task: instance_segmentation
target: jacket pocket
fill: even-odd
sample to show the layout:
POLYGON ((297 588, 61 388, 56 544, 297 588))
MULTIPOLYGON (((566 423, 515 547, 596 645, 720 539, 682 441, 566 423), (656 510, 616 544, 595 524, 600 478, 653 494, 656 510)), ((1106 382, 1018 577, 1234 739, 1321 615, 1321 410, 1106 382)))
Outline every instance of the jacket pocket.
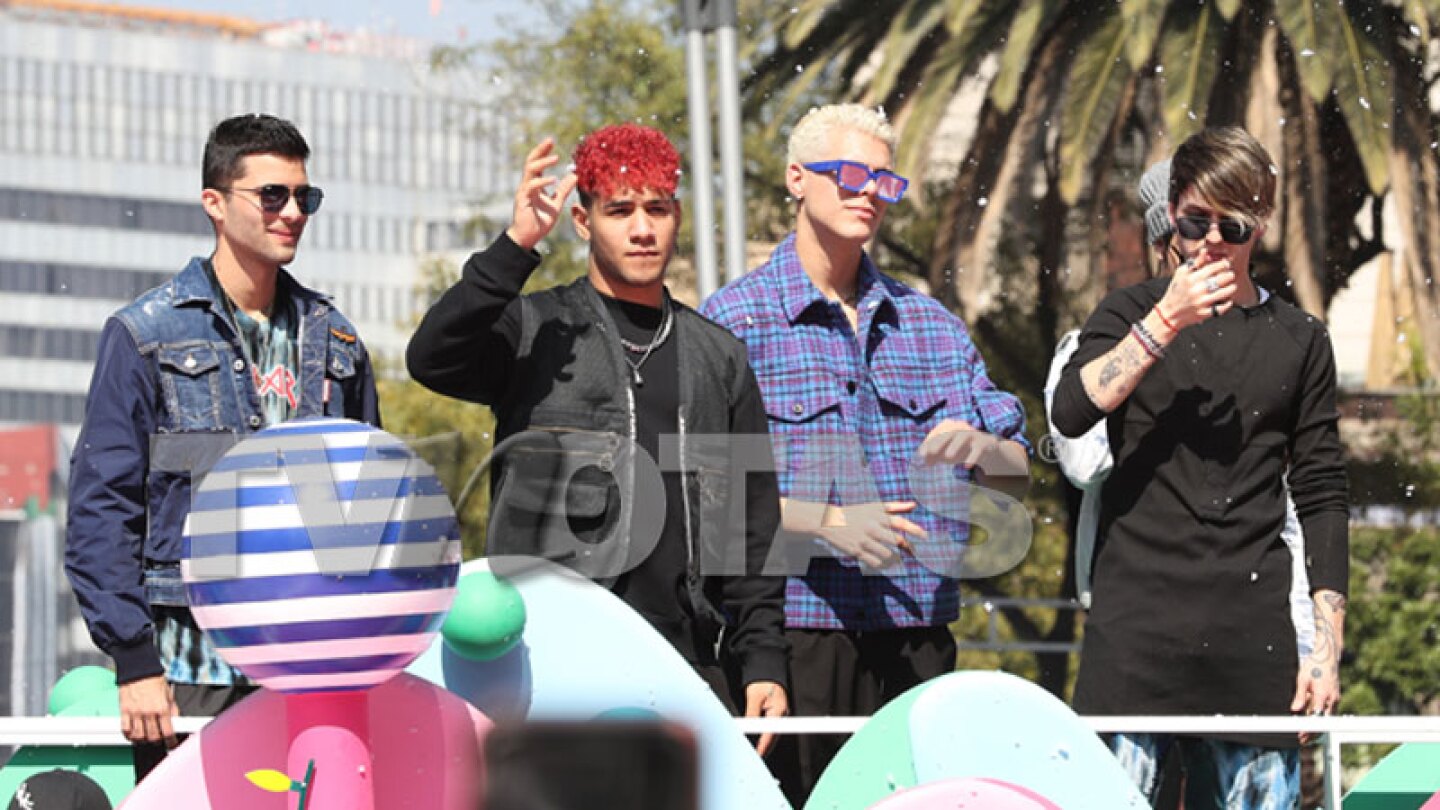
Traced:
POLYGON ((799 371, 788 373, 767 373, 758 377, 768 417, 773 426, 784 430, 786 426, 811 423, 828 414, 838 413, 841 399, 841 386, 835 375, 822 371, 799 371))
POLYGON ((357 407, 360 400, 357 373, 357 351, 354 343, 337 338, 333 329, 327 343, 327 357, 325 363, 325 396, 324 415, 360 419, 362 415, 348 413, 346 408, 357 407))
POLYGON ((618 528, 622 510, 617 468, 621 437, 603 432, 536 427, 508 439, 496 461, 497 477, 493 492, 486 553, 538 556, 566 565, 602 582, 621 573, 628 544, 618 528))
POLYGON ((912 422, 923 423, 944 416, 948 398, 945 386, 954 381, 935 378, 935 369, 892 367, 875 370, 873 377, 877 393, 889 414, 912 422))
POLYGON ((159 377, 165 412, 162 427, 168 431, 217 430, 226 427, 223 418, 224 377, 231 353, 217 349, 213 344, 202 342, 162 345, 157 352, 159 377))

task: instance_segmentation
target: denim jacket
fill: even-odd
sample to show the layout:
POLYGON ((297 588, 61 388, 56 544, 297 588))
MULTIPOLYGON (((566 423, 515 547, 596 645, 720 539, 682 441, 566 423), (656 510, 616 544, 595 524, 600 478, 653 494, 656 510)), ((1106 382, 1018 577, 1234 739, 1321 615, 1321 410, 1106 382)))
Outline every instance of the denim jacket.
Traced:
MULTIPOLYGON (((265 427, 258 393, 236 329, 222 301, 216 301, 204 258, 194 258, 178 275, 116 312, 103 327, 80 436, 72 456, 65 566, 94 642, 114 659, 120 683, 161 673, 150 605, 185 605, 184 589, 179 576, 184 521, 189 509, 192 472, 204 473, 225 450, 245 435, 265 427)), ((369 357, 353 325, 337 311, 328 296, 306 289, 282 269, 276 283, 289 293, 299 317, 299 402, 294 417, 339 416, 379 425, 377 396, 369 357)))

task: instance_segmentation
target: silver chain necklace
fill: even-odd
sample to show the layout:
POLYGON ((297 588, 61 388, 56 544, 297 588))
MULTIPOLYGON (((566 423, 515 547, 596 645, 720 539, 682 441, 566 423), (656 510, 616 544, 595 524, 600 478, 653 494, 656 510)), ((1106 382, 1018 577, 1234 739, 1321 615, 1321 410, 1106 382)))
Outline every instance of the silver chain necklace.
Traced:
POLYGON ((633 384, 637 387, 643 387, 644 379, 640 369, 652 354, 668 337, 673 325, 673 315, 667 299, 664 304, 664 310, 662 321, 648 344, 643 345, 626 340, 622 335, 620 342, 627 353, 633 353, 642 355, 637 361, 632 361, 628 355, 623 355, 626 363, 631 367, 633 384))

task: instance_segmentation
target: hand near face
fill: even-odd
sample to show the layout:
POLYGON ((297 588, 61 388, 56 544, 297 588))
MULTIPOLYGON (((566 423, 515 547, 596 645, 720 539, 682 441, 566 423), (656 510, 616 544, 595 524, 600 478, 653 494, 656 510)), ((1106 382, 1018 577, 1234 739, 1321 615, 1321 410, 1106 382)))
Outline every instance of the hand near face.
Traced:
POLYGON ((1167 322, 1179 330, 1222 315, 1232 308, 1237 288, 1236 278, 1229 259, 1213 259, 1202 251, 1193 258, 1177 267, 1170 284, 1157 307, 1167 322))
POLYGON ((565 200, 576 186, 577 179, 573 171, 560 180, 543 174, 559 162, 553 139, 546 137, 527 155, 521 181, 515 195, 511 226, 506 230, 509 237, 524 250, 532 250, 555 226, 565 200), (554 185, 554 192, 548 191, 554 185))

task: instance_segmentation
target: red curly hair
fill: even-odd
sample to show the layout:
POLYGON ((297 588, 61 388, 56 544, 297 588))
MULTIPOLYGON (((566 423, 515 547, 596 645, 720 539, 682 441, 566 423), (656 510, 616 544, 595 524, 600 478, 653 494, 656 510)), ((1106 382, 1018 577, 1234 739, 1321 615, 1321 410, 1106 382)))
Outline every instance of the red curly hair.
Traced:
POLYGON ((582 204, 588 206, 593 199, 600 196, 609 196, 620 190, 653 190, 673 196, 678 185, 679 155, 673 144, 658 130, 638 124, 629 123, 603 127, 586 136, 575 151, 573 158, 582 204))

